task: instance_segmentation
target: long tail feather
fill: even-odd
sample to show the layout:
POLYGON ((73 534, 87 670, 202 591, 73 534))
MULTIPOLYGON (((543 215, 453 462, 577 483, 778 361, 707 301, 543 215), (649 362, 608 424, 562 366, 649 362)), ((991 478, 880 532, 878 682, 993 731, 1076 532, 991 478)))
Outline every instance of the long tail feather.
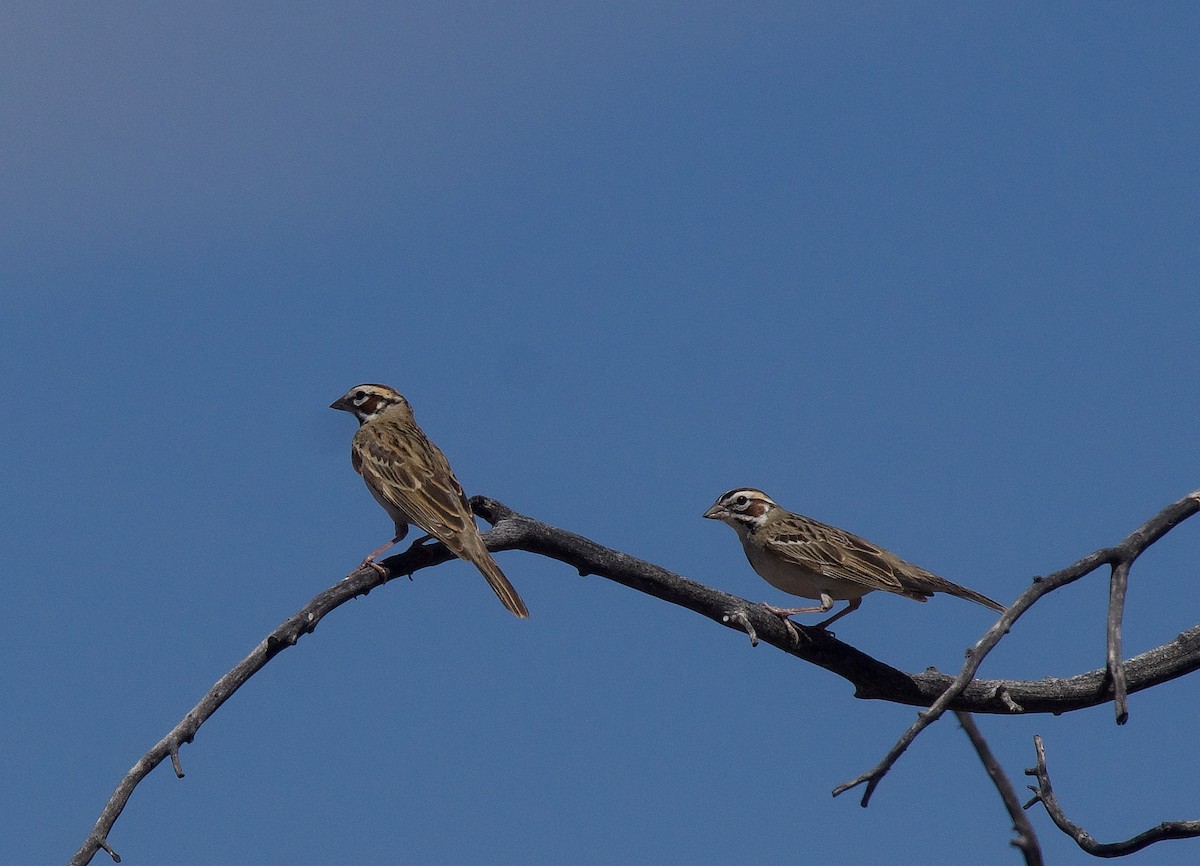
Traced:
POLYGON ((491 556, 480 540, 476 538, 475 543, 467 542, 461 552, 455 551, 460 557, 473 563, 478 568, 501 601, 508 610, 518 617, 525 618, 529 617, 529 612, 523 600, 491 556))
POLYGON ((998 611, 1002 611, 1006 610, 1005 606, 980 593, 952 583, 947 581, 953 588, 946 591, 961 598, 975 602, 998 611))

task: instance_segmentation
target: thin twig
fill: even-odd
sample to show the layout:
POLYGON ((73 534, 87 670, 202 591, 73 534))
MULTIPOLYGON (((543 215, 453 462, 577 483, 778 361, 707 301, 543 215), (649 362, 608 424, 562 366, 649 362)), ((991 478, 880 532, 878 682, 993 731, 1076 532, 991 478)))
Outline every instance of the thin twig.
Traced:
POLYGON ((995 757, 971 714, 956 710, 956 717, 975 749, 985 769, 997 790, 1013 822, 1013 829, 1017 836, 1010 843, 1022 852, 1027 866, 1043 866, 1042 852, 1033 826, 1022 806, 1012 783, 995 757))
POLYGON ((1025 805, 1026 809, 1040 801, 1056 825, 1076 842, 1082 850, 1097 857, 1110 858, 1125 856, 1162 841, 1200 837, 1200 821, 1182 821, 1164 822, 1125 841, 1109 843, 1098 843, 1088 832, 1068 818, 1054 795, 1046 764, 1044 745, 1041 736, 1034 736, 1037 765, 1034 769, 1025 770, 1026 775, 1037 777, 1037 786, 1028 786, 1035 796, 1025 805))
MULTIPOLYGON (((281 651, 293 645, 304 635, 312 632, 323 617, 338 606, 384 583, 385 579, 371 568, 361 568, 318 595, 264 639, 240 662, 217 682, 192 709, 125 774, 102 811, 93 828, 70 862, 71 866, 85 866, 99 850, 104 850, 119 864, 120 858, 107 842, 107 836, 136 786, 164 759, 170 758, 177 776, 184 777, 177 751, 181 745, 192 742, 198 730, 234 692, 281 651)), ((454 557, 439 545, 435 547, 415 547, 400 558, 414 570, 443 562, 454 557)), ((388 581, 403 573, 393 571, 388 581)))
MULTIPOLYGON (((1037 578, 1000 617, 997 621, 967 653, 966 662, 949 687, 917 719, 902 735, 881 761, 869 771, 836 787, 832 795, 837 796, 861 784, 867 784, 860 804, 866 808, 875 789, 899 758, 922 731, 939 719, 966 690, 987 655, 1009 631, 1018 618, 1042 597, 1085 576, 1105 564, 1130 563, 1143 551, 1183 520, 1200 511, 1200 490, 1194 492, 1168 506, 1137 529, 1116 546, 1099 550, 1044 578, 1037 578)), ((1010 689, 1010 695, 1028 710, 1030 705, 1010 689)), ((1111 693, 1111 678, 1107 687, 1111 693)))

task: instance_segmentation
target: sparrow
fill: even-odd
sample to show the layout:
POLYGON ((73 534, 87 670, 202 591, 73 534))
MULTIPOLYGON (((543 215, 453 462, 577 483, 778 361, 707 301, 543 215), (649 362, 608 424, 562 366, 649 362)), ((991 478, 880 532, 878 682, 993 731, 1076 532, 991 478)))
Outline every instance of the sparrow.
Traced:
POLYGON ((856 535, 784 509, 758 488, 736 488, 721 495, 703 517, 724 521, 736 531, 752 568, 773 587, 794 595, 820 600, 819 606, 788 609, 765 605, 766 609, 786 620, 791 614, 829 612, 837 599, 849 601, 847 607, 817 625, 822 630, 859 607, 864 595, 875 590, 886 590, 924 603, 935 592, 947 593, 1002 611, 1006 608, 990 598, 931 573, 856 535))
POLYGON ((375 562, 376 557, 406 536, 409 524, 415 524, 428 534, 416 543, 435 537, 458 557, 475 565, 508 610, 521 618, 529 616, 526 605, 486 549, 465 494, 442 451, 428 438, 415 421, 409 402, 393 388, 378 384, 359 384, 331 404, 331 408, 353 413, 360 425, 352 440, 351 462, 378 503, 384 508, 395 523, 395 535, 390 541, 366 557, 362 563, 386 575, 385 570, 375 562))

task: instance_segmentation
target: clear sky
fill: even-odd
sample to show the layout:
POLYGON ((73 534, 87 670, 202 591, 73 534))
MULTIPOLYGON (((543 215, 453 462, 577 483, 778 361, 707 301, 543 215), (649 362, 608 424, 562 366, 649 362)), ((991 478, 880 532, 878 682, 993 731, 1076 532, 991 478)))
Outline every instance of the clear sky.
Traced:
MULTIPOLYGON (((6 863, 65 863, 123 773, 270 630, 385 540, 392 527, 348 464, 354 420, 326 406, 356 382, 383 381, 403 391, 467 489, 749 599, 791 603, 751 572, 730 529, 699 517, 721 491, 759 485, 785 506, 857 532, 930 569, 1007 603, 1031 580, 1112 542, 1200 483, 1197 456, 1200 295, 1200 8, 1192 4, 668 3, 75 3, 11 0, 0 14, 0 477, 6 619, 0 634, 0 836, 6 863)), ((248 683, 182 751, 186 780, 161 765, 136 791, 110 839, 127 864, 540 863, 1017 863, 1006 813, 953 719, 928 730, 880 787, 869 810, 830 789, 873 765, 914 717, 913 708, 854 700, 846 682, 680 609, 530 554, 497 556, 531 608, 529 622, 508 615, 472 567, 455 562, 352 601, 248 683)), ((1044 735, 1056 790, 1074 818, 1108 841, 1167 819, 1198 818, 1195 678, 1132 696, 1130 724, 1117 729, 1110 706, 1058 718, 978 719, 1022 792, 1035 732, 1044 735)), ((993 614, 948 596, 923 605, 876 594, 837 627, 838 637, 899 668, 954 670, 993 614)), ((1101 665, 1107 578, 1097 574, 1037 607, 985 665, 983 675, 1039 679, 1101 665)), ((1184 525, 1134 566, 1125 637, 1134 654, 1200 621, 1200 525, 1184 525)), ((1051 863, 1090 862, 1035 809, 1031 812, 1051 863)), ((1128 862, 1194 864, 1200 842, 1173 842, 1128 862)))

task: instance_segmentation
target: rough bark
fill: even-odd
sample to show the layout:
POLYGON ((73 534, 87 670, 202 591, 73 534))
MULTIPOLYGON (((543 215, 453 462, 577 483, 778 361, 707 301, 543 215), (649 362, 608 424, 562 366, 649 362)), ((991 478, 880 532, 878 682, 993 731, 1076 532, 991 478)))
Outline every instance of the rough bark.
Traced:
MULTIPOLYGON (((1062 713, 1116 700, 1121 721, 1124 696, 1184 675, 1200 667, 1200 625, 1190 628, 1168 643, 1126 661, 1120 660, 1119 623, 1129 566, 1137 555, 1178 523, 1200 510, 1200 494, 1193 494, 1167 507, 1116 547, 1103 549, 1044 579, 1038 577, 979 642, 957 678, 930 670, 912 673, 898 670, 836 639, 831 633, 799 625, 792 628, 760 605, 691 580, 661 567, 518 513, 492 498, 476 497, 471 502, 476 512, 494 527, 483 536, 490 551, 523 550, 561 561, 581 573, 598 575, 705 616, 711 620, 834 673, 854 685, 856 697, 963 712, 994 714, 1062 713), (1107 564, 1115 570, 1109 621, 1110 649, 1107 667, 1068 677, 1032 681, 974 680, 978 664, 1022 612, 1042 596, 1107 564)), ((362 567, 320 593, 263 639, 245 658, 219 680, 183 718, 137 762, 120 781, 71 863, 83 866, 101 849, 120 862, 107 837, 137 784, 169 756, 177 776, 184 776, 179 751, 228 698, 276 655, 313 631, 327 613, 384 583, 448 561, 454 557, 439 543, 417 545, 382 562, 389 575, 362 567)), ((868 793, 905 749, 901 748, 873 772, 840 789, 869 780, 868 793)), ((931 714, 923 714, 904 746, 932 720, 931 714)))

